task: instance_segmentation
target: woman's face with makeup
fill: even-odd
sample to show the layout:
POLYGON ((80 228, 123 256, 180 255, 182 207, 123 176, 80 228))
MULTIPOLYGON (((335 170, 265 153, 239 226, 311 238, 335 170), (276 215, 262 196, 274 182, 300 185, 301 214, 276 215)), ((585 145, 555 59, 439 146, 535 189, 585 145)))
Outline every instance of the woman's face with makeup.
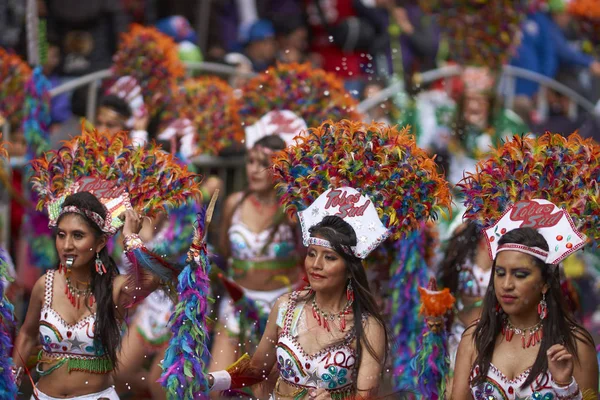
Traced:
POLYGON ((503 251, 497 254, 493 279, 495 292, 497 299, 503 310, 508 315, 525 316, 531 313, 537 313, 537 306, 542 298, 542 293, 547 292, 547 286, 543 281, 541 271, 539 267, 532 256, 516 251, 503 251))

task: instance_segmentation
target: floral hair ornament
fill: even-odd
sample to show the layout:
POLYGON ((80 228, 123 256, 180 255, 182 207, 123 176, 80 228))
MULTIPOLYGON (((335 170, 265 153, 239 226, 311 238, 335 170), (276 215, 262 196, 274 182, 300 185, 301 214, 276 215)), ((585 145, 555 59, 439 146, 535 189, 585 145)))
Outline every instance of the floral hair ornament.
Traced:
POLYGON ((127 127, 132 128, 136 118, 141 118, 147 115, 148 111, 144 103, 144 100, 142 94, 142 89, 137 80, 133 77, 128 75, 129 76, 122 76, 109 88, 108 93, 113 94, 127 102, 132 112, 132 117, 127 122, 127 127))
POLYGON ((379 219, 376 208, 371 200, 352 187, 343 187, 328 190, 318 197, 316 201, 303 211, 298 213, 302 231, 304 246, 312 244, 333 248, 325 239, 310 237, 310 228, 322 221, 325 216, 338 216, 351 225, 357 235, 357 245, 351 249, 354 256, 363 259, 391 234, 379 219))
POLYGON ((586 243, 587 237, 577 230, 569 214, 549 201, 540 199, 521 201, 516 203, 505 212, 504 216, 491 227, 485 230, 490 256, 494 260, 499 252, 510 250, 528 254, 541 260, 548 264, 557 264, 563 260, 569 255, 583 247, 586 243), (534 247, 529 247, 519 244, 508 243, 498 246, 498 241, 503 235, 512 230, 525 227, 536 229, 544 238, 548 244, 549 251, 534 247))
POLYGON ((289 110, 275 110, 269 112, 252 125, 245 128, 245 133, 246 137, 245 142, 247 149, 253 148, 256 142, 264 137, 272 135, 277 135, 281 137, 288 146, 292 144, 295 137, 299 135, 302 131, 306 131, 307 127, 306 123, 303 119, 293 112, 289 110))

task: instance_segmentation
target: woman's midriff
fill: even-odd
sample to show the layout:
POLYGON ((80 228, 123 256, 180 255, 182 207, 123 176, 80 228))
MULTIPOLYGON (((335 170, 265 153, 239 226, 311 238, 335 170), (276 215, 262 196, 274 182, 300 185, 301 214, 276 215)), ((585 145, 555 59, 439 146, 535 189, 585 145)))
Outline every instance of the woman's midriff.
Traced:
MULTIPOLYGON (((282 268, 261 268, 259 263, 254 266, 243 265, 241 268, 236 266, 236 261, 231 265, 231 278, 238 284, 246 289, 260 291, 270 291, 292 286, 296 284, 300 276, 300 269, 297 260, 293 261, 282 261, 282 268)), ((278 261, 272 261, 275 263, 278 261)))
MULTIPOLYGON (((112 372, 101 374, 93 374, 88 372, 76 371, 73 370, 69 373, 65 364, 48 375, 40 377, 36 385, 39 390, 48 396, 62 398, 66 398, 84 395, 103 391, 113 385, 112 372)), ((40 367, 41 370, 46 371, 58 363, 56 360, 51 362, 44 362, 40 367)))

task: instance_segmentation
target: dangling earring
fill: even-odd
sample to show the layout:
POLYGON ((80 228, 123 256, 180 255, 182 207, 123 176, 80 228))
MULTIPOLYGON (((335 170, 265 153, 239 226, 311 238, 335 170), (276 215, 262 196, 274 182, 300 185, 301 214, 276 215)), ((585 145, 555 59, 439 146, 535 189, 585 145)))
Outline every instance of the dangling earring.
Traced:
POLYGON ((352 303, 354 300, 354 293, 351 279, 349 279, 346 291, 346 294, 348 303, 352 303))
POLYGON ((501 314, 503 313, 503 309, 501 307, 499 303, 497 303, 495 307, 495 311, 496 315, 501 314))
POLYGON ((97 252, 97 256, 95 262, 96 272, 100 275, 102 275, 107 272, 105 267, 102 261, 99 256, 99 252, 97 252))
POLYGON ((60 263, 58 268, 58 272, 61 273, 65 273, 66 271, 66 267, 61 263, 60 263))
POLYGON ((547 302, 546 304, 545 297, 545 293, 543 293, 543 296, 541 301, 539 302, 537 310, 541 320, 543 320, 547 317, 548 313, 547 302))

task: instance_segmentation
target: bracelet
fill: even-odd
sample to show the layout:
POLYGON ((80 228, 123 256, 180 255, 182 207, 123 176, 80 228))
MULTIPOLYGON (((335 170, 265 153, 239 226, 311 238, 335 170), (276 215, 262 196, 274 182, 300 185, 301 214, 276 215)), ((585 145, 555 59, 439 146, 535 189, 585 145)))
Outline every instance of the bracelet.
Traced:
POLYGON ((17 386, 20 386, 20 382, 23 372, 23 367, 19 367, 13 366, 12 365, 11 370, 15 384, 16 383, 17 386))
POLYGON ((557 382, 553 380, 551 384, 554 391, 558 400, 578 400, 582 399, 582 395, 578 385, 574 377, 572 377, 570 382, 565 387, 564 383, 557 382))
POLYGON ((229 390, 231 386, 231 377, 229 373, 225 370, 220 370, 222 371, 218 371, 210 373, 213 377, 213 385, 209 389, 209 391, 222 391, 229 390))
POLYGON ((130 235, 126 235, 124 238, 124 251, 126 252, 134 250, 145 246, 143 242, 138 234, 132 234, 130 235))

